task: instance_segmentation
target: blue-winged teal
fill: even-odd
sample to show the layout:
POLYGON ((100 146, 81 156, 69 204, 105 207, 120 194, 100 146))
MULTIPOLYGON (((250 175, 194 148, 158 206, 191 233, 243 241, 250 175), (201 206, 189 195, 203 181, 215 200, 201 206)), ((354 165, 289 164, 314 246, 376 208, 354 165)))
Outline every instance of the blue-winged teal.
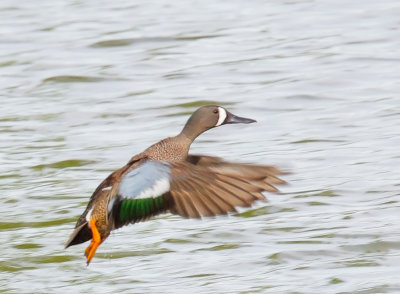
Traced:
POLYGON ((194 112, 179 135, 167 138, 151 146, 141 153, 131 158, 128 163, 108 176, 97 188, 92 195, 84 212, 78 220, 74 230, 66 244, 67 247, 91 240, 90 244, 85 251, 85 255, 89 264, 99 246, 109 235, 111 231, 128 224, 146 220, 151 217, 168 211, 189 218, 198 218, 226 214, 230 212, 235 212, 235 207, 250 207, 254 201, 264 199, 263 191, 278 192, 274 185, 285 183, 276 176, 283 173, 276 168, 271 166, 230 163, 215 157, 188 154, 189 148, 194 139, 202 133, 212 128, 226 124, 255 122, 255 120, 236 116, 219 106, 203 106, 194 112))

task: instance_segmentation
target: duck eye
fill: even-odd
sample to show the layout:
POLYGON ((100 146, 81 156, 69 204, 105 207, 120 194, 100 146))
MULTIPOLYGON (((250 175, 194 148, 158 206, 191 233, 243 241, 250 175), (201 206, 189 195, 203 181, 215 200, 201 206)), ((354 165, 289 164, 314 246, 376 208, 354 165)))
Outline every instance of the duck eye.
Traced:
POLYGON ((217 114, 218 113, 218 109, 214 109, 213 112, 213 113, 217 114))

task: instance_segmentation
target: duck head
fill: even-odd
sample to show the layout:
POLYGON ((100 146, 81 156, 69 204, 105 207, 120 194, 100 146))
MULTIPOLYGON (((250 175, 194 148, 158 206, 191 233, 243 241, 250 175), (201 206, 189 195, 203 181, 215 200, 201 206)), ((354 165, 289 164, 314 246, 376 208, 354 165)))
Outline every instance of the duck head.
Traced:
POLYGON ((182 132, 185 136, 192 139, 192 140, 202 133, 212 128, 227 124, 245 123, 246 125, 257 121, 252 119, 237 116, 233 114, 224 108, 220 106, 212 105, 208 105, 199 108, 193 113, 187 122, 182 132))

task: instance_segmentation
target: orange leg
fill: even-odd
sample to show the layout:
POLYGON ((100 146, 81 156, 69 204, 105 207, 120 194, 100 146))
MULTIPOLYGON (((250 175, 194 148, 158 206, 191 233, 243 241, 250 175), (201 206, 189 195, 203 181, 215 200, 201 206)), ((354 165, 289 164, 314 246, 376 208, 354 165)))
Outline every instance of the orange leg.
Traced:
POLYGON ((101 238, 96 226, 96 221, 95 219, 91 219, 90 222, 90 227, 92 231, 92 239, 90 245, 86 248, 85 253, 86 258, 87 256, 87 264, 88 266, 90 262, 92 258, 93 258, 98 247, 101 243, 101 238))

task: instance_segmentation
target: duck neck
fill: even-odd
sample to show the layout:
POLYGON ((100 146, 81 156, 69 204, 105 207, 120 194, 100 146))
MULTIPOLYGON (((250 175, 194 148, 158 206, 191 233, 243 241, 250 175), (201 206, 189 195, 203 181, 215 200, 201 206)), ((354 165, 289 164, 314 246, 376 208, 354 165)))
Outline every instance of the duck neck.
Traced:
POLYGON ((178 136, 185 138, 189 140, 190 140, 190 144, 201 134, 205 131, 206 131, 206 129, 200 128, 198 125, 196 126, 191 123, 191 119, 189 119, 189 120, 186 124, 181 132, 178 136))

